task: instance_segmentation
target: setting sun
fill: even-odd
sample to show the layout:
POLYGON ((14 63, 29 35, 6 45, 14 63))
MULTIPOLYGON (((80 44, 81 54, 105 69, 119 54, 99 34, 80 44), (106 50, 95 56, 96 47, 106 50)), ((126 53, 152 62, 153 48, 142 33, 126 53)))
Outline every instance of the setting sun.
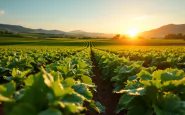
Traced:
POLYGON ((127 33, 130 37, 134 37, 139 33, 138 29, 134 28, 130 28, 132 29, 129 29, 127 33))

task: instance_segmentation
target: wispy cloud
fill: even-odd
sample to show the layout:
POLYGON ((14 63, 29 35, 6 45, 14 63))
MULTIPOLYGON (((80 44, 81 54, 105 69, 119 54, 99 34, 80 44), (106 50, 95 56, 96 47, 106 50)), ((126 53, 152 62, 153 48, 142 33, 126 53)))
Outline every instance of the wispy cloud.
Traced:
POLYGON ((133 20, 142 21, 143 20, 147 20, 148 18, 148 16, 144 15, 142 16, 141 16, 133 18, 133 20))
POLYGON ((5 13, 4 10, 0 10, 0 15, 1 15, 5 13))

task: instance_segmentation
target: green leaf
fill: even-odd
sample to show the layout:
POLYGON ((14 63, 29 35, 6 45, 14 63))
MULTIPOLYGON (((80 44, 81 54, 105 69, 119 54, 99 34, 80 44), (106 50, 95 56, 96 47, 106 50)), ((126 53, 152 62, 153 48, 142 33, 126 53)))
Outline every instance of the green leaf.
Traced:
POLYGON ((123 94, 120 98, 119 101, 118 106, 117 106, 115 111, 116 113, 116 114, 120 112, 122 110, 126 108, 126 104, 127 106, 134 98, 134 96, 130 95, 123 94))
POLYGON ((44 79, 44 83, 49 87, 51 87, 52 86, 52 82, 54 82, 54 79, 52 75, 48 73, 42 68, 42 72, 45 74, 42 75, 44 79))
POLYGON ((152 80, 152 76, 150 75, 151 74, 146 71, 144 71, 142 70, 141 72, 136 75, 140 78, 142 79, 140 80, 152 80))
POLYGON ((12 76, 15 77, 17 76, 17 73, 18 69, 14 68, 12 70, 12 76))
POLYGON ((0 94, 0 102, 4 101, 5 102, 11 101, 13 100, 0 94))
POLYGON ((74 71, 70 70, 72 71, 68 71, 65 77, 66 78, 74 78, 76 74, 75 75, 74 71))
POLYGON ((142 101, 144 100, 142 100, 138 98, 139 99, 137 99, 132 102, 133 103, 129 105, 127 115, 154 115, 152 108, 150 108, 150 107, 146 105, 147 104, 142 101))
POLYGON ((163 72, 161 75, 161 81, 167 81, 175 79, 174 78, 174 77, 171 73, 167 72, 163 72))
POLYGON ((112 76, 111 81, 119 81, 120 80, 119 75, 117 75, 113 77, 112 76))
POLYGON ((87 70, 87 69, 76 69, 75 75, 76 74, 83 74, 88 71, 87 70))
POLYGON ((34 81, 34 77, 35 76, 31 75, 27 77, 24 81, 27 87, 28 86, 32 86, 35 80, 34 81))
POLYGON ((146 96, 150 99, 151 103, 156 103, 156 102, 158 95, 158 89, 154 86, 148 86, 150 87, 146 87, 146 96))
POLYGON ((162 112, 162 111, 157 105, 153 103, 152 106, 156 115, 163 115, 162 112))
POLYGON ((138 77, 137 75, 132 75, 134 76, 129 76, 128 79, 130 81, 136 80, 138 77))
POLYGON ((82 97, 88 101, 91 101, 92 99, 92 94, 84 84, 75 84, 73 87, 73 88, 75 91, 76 92, 82 96, 82 97))
POLYGON ((66 111, 69 111, 73 113, 78 113, 79 112, 77 106, 73 104, 66 104, 66 108, 69 109, 66 111))
POLYGON ((10 97, 14 92, 16 87, 14 82, 10 82, 2 85, 0 85, 0 94, 6 97, 10 97))
POLYGON ((10 81, 14 79, 14 77, 10 76, 4 76, 3 78, 6 80, 10 81))
POLYGON ((150 74, 156 70, 158 68, 154 66, 151 67, 147 68, 146 67, 146 71, 150 73, 150 74))
POLYGON ((90 104, 91 109, 92 108, 99 113, 105 113, 105 109, 107 109, 105 107, 101 105, 101 103, 97 101, 98 102, 91 101, 90 104))
POLYGON ((83 75, 82 74, 81 80, 82 78, 82 82, 84 82, 86 84, 92 85, 92 80, 89 76, 83 75))
POLYGON ((31 105, 27 103, 17 103, 15 107, 14 105, 13 108, 9 110, 7 110, 4 112, 9 114, 7 115, 36 115, 36 111, 34 107, 31 105))
POLYGON ((62 96, 63 94, 63 90, 64 90, 62 85, 57 81, 56 81, 52 83, 52 89, 56 97, 62 96))
POLYGON ((98 102, 95 102, 95 104, 100 114, 101 113, 105 113, 105 107, 100 104, 102 103, 98 102))
POLYGON ((68 78, 64 80, 65 87, 71 87, 75 84, 75 80, 72 78, 68 78))
POLYGON ((83 104, 83 100, 82 97, 77 94, 73 93, 72 94, 70 93, 68 94, 63 97, 62 97, 60 101, 65 104, 65 103, 69 103, 76 104, 76 105, 81 104, 82 105, 83 104))
POLYGON ((63 65, 64 66, 56 66, 57 70, 62 73, 66 75, 68 70, 68 67, 63 65))
POLYGON ((161 75, 163 72, 163 70, 156 70, 158 71, 154 71, 152 74, 154 80, 161 80, 161 75))
POLYGON ((141 65, 145 62, 143 61, 139 61, 135 62, 135 64, 141 65))
POLYGON ((52 108, 50 108, 46 110, 39 113, 38 115, 62 115, 62 114, 59 110, 52 108))
MULTIPOLYGON (((184 115, 185 113, 185 101, 180 101, 182 100, 178 97, 179 96, 170 92, 166 92, 162 97, 162 98, 159 99, 160 109, 161 107, 161 112, 158 113, 161 113, 156 115, 167 115, 171 114, 171 115, 175 114, 184 115)), ((154 108, 157 111, 159 111, 159 109, 157 109, 156 108, 158 107, 154 108)))
POLYGON ((135 68, 135 67, 124 65, 125 66, 121 67, 118 73, 118 74, 127 73, 131 73, 135 68))
POLYGON ((141 87, 143 86, 140 82, 136 81, 131 82, 129 81, 128 80, 129 84, 127 84, 127 86, 123 89, 118 92, 115 93, 125 93, 129 95, 144 95, 146 90, 146 88, 145 87, 141 87))
POLYGON ((142 87, 135 89, 134 89, 120 90, 122 91, 116 93, 127 93, 129 95, 144 95, 145 94, 145 90, 147 90, 142 87))
POLYGON ((24 77, 29 73, 30 73, 31 70, 29 70, 25 71, 21 72, 21 73, 20 77, 23 78, 24 77))
POLYGON ((79 68, 80 69, 85 69, 88 65, 84 62, 80 61, 82 62, 78 62, 79 68))

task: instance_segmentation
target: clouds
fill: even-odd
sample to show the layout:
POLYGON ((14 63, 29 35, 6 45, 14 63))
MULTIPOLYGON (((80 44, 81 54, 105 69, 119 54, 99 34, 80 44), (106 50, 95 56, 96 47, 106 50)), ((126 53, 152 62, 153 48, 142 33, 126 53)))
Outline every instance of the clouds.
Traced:
POLYGON ((3 15, 5 13, 4 10, 0 10, 0 15, 3 15))

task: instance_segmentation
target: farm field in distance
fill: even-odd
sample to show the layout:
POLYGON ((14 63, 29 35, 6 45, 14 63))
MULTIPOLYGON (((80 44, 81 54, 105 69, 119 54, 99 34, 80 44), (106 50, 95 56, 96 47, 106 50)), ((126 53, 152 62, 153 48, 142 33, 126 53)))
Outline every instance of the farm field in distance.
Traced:
POLYGON ((84 115, 157 115, 174 115, 174 113, 181 115, 185 115, 185 77, 185 40, 146 39, 125 39, 118 40, 106 38, 88 38, 84 39, 64 38, 32 38, 0 35, 0 91, 0 115, 84 115))

